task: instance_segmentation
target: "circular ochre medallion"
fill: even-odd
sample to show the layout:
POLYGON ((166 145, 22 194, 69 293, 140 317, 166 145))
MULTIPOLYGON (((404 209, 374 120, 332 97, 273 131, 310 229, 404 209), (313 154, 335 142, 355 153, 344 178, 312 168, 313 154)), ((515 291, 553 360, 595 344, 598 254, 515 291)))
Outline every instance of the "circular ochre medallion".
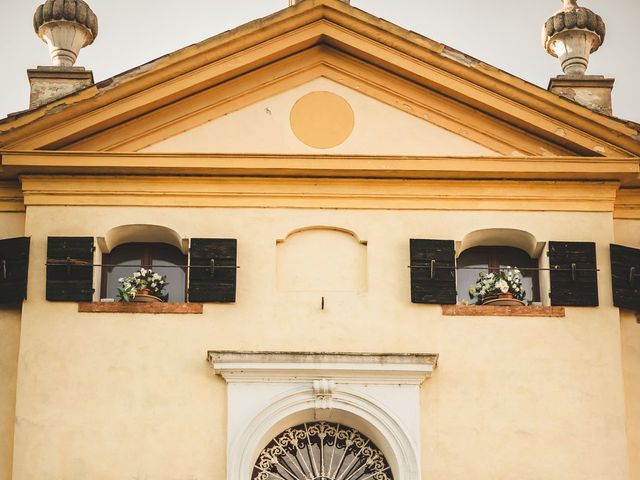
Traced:
POLYGON ((317 91, 305 95, 296 102, 291 111, 290 122, 292 130, 300 141, 311 147, 325 149, 334 147, 344 142, 352 133, 354 126, 354 113, 349 103, 342 97, 331 92, 323 91, 317 91))

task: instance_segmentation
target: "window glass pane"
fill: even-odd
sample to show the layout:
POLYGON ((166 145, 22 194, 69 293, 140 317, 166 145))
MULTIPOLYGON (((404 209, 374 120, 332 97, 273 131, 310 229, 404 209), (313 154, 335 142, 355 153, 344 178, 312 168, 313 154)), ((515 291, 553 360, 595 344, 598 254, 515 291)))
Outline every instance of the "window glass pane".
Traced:
MULTIPOLYGON (((526 269, 537 268, 537 261, 530 258, 526 252, 518 249, 505 247, 500 249, 499 256, 500 267, 503 268, 509 267, 513 268, 526 269)), ((538 272, 530 270, 521 270, 522 284, 526 294, 525 301, 540 301, 539 295, 538 276, 538 272)))
POLYGON ((186 269, 187 257, 178 249, 170 245, 149 243, 132 243, 121 245, 113 249, 110 254, 104 256, 104 264, 115 265, 114 267, 103 267, 106 273, 106 282, 105 297, 117 299, 118 295, 119 278, 130 276, 142 266, 151 267, 154 272, 167 277, 168 285, 165 290, 166 296, 165 300, 171 302, 182 302, 186 301, 185 289, 186 285, 186 269))
POLYGON ((167 245, 159 245, 151 251, 152 267, 154 272, 167 277, 168 285, 165 290, 168 302, 182 302, 186 301, 185 295, 186 277, 186 267, 178 267, 187 263, 187 258, 177 248, 167 245))
POLYGON ((465 251, 460 255, 457 261, 457 287, 458 301, 465 300, 470 303, 475 303, 476 299, 471 299, 469 295, 469 290, 476 282, 481 271, 488 273, 489 258, 489 254, 486 249, 481 247, 477 248, 472 248, 465 251), (461 267, 465 267, 463 270, 461 267))
POLYGON ((470 287, 474 286, 481 271, 485 273, 508 267, 521 269, 522 284, 526 293, 525 302, 540 302, 538 272, 533 270, 525 270, 537 268, 537 259, 531 259, 526 252, 512 247, 474 247, 463 252, 457 259, 457 292, 459 301, 465 300, 470 303, 476 303, 477 299, 471 299, 468 291, 470 287))
POLYGON ((118 266, 112 267, 103 267, 106 271, 106 289, 105 298, 118 298, 118 289, 119 284, 118 279, 124 277, 130 276, 135 271, 142 266, 142 261, 144 254, 144 247, 140 244, 125 244, 114 248, 110 254, 105 256, 105 263, 118 266))

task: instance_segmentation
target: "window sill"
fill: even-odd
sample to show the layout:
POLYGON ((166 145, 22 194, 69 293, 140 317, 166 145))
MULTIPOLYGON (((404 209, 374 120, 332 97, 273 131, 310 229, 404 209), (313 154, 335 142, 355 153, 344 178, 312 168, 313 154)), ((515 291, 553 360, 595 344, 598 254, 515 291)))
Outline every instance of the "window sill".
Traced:
POLYGON ((93 303, 78 303, 78 312, 95 313, 131 313, 154 314, 203 314, 203 303, 135 303, 113 302, 95 302, 93 303))
POLYGON ((508 306, 448 305, 442 305, 442 309, 443 315, 456 316, 509 316, 532 317, 565 317, 565 307, 537 306, 508 306))

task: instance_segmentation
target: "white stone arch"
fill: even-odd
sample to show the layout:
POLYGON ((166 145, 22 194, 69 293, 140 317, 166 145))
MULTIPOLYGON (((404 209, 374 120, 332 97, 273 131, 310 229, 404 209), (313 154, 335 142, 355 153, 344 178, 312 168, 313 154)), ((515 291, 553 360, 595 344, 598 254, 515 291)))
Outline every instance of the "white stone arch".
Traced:
POLYGON ((340 423, 358 430, 372 440, 384 454, 391 468, 395 480, 419 480, 419 466, 418 449, 398 420, 386 409, 373 399, 359 392, 342 387, 332 395, 332 409, 316 409, 316 398, 311 388, 299 387, 284 394, 256 416, 233 444, 229 453, 229 480, 247 480, 260 453, 270 440, 288 428, 306 422, 324 420, 340 423))
POLYGON ((344 424, 359 431, 372 440, 384 454, 392 470, 395 480, 420 480, 420 385, 431 373, 436 364, 437 354, 343 354, 260 352, 209 352, 209 359, 215 372, 224 377, 228 384, 227 393, 228 436, 227 445, 227 480, 248 480, 260 453, 272 439, 288 428, 306 422, 323 420, 344 424))

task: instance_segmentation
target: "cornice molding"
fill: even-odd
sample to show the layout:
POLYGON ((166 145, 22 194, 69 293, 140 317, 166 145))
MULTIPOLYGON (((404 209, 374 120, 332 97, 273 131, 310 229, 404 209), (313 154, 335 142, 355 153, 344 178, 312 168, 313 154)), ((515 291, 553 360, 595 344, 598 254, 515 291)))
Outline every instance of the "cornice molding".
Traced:
POLYGON ((309 177, 435 179, 484 179, 537 180, 616 181, 627 187, 640 186, 640 162, 637 158, 569 157, 438 157, 412 156, 235 154, 143 153, 43 151, 2 151, 2 174, 9 178, 27 174, 56 174, 145 175, 196 175, 309 177))
POLYGON ((22 177, 25 205, 181 207, 276 208, 326 208, 424 210, 472 210, 612 212, 619 183, 611 182, 504 181, 498 180, 411 180, 403 179, 246 177, 140 176, 35 176, 27 175, 22 177))
POLYGON ((614 208, 614 219, 627 219, 640 220, 640 188, 626 188, 618 190, 614 208))
POLYGON ((207 357, 215 373, 220 375, 229 383, 241 382, 245 383, 276 382, 283 379, 290 383, 304 383, 313 382, 319 379, 327 379, 333 382, 342 384, 357 383, 420 385, 426 378, 430 377, 437 364, 438 354, 410 353, 403 354, 387 353, 339 353, 317 352, 257 352, 209 351, 207 357))
POLYGON ((0 181, 0 212, 21 212, 25 211, 24 199, 23 198, 23 193, 18 182, 12 181, 0 181))

